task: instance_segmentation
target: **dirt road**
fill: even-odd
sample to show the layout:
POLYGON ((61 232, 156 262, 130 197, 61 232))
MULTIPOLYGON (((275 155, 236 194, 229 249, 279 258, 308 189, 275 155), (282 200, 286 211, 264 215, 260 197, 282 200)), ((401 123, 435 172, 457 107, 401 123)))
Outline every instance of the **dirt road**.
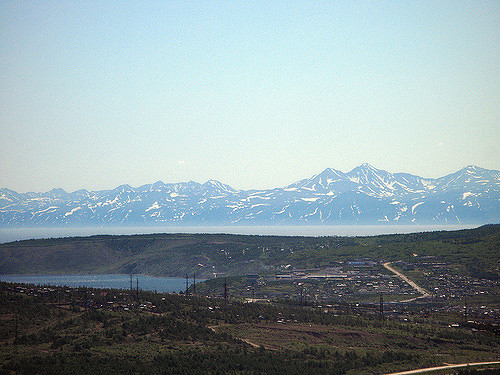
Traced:
POLYGON ((421 298, 430 297, 430 293, 426 290, 418 285, 403 274, 400 272, 391 267, 391 262, 388 262, 383 264, 384 267, 395 274, 400 278, 407 283, 412 287, 418 292, 422 295, 418 298, 421 298))
POLYGON ((465 367, 469 366, 473 367, 476 366, 491 365, 495 365, 500 364, 500 362, 496 361, 497 362, 483 362, 464 364, 452 364, 443 366, 428 368, 413 370, 407 371, 388 374, 385 375, 405 375, 418 374, 436 371, 448 369, 451 369, 465 367))

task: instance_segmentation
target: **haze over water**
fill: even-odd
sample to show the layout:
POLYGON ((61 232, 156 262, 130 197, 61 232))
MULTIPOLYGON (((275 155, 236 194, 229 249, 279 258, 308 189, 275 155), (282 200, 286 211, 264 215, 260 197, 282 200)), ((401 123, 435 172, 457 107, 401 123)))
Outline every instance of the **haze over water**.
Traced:
POLYGON ((271 235, 294 236, 367 236, 389 234, 398 234, 437 231, 444 230, 448 231, 473 228, 479 225, 452 224, 454 225, 377 225, 355 226, 221 226, 199 227, 94 227, 68 228, 0 228, 0 243, 31 239, 54 238, 101 235, 128 235, 162 233, 220 233, 250 235, 271 235))
MULTIPOLYGON (((97 274, 93 275, 36 275, 15 274, 11 275, 0 275, 0 281, 14 283, 18 283, 40 285, 47 285, 71 287, 105 288, 122 289, 130 289, 130 279, 128 274, 123 274, 101 275, 97 274)), ((183 278, 161 277, 154 277, 143 275, 133 275, 132 285, 135 290, 137 284, 140 290, 163 292, 170 293, 184 291, 186 286, 186 280, 183 278)), ((187 285, 192 285, 191 278, 187 285)))

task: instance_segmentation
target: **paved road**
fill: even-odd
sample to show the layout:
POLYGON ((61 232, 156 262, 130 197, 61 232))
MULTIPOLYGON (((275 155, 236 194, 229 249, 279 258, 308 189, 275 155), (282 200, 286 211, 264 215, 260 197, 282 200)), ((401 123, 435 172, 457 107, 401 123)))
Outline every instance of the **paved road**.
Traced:
POLYGON ((412 287, 419 292, 419 293, 423 295, 418 298, 421 298, 430 297, 430 293, 428 291, 423 288, 419 286, 414 282, 405 276, 405 275, 391 267, 391 262, 388 262, 383 264, 384 267, 395 274, 404 281, 406 282, 412 287))
POLYGON ((458 364, 442 366, 415 370, 386 374, 387 375, 404 375, 419 374, 423 373, 436 371, 446 369, 451 369, 470 366, 476 366, 487 365, 500 364, 500 361, 495 361, 497 362, 483 362, 464 364, 458 364))

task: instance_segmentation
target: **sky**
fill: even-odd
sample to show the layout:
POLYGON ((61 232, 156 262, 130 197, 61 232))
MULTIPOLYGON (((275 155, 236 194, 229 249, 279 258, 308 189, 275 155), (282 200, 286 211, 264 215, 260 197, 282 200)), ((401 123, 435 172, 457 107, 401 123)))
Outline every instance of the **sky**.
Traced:
POLYGON ((499 1, 290 1, 6 1, 0 3, 0 186, 22 192, 62 188, 69 192, 84 188, 90 190, 112 189, 124 183, 136 187, 158 181, 167 183, 215 179, 238 189, 262 189, 286 186, 330 168, 347 172, 364 162, 390 172, 405 172, 436 179, 470 165, 500 170, 499 71, 499 1))

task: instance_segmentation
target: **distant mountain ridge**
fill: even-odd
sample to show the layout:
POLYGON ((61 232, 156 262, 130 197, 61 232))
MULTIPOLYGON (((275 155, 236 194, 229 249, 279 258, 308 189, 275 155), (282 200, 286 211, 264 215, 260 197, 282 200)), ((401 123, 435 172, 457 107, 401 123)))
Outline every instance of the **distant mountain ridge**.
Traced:
POLYGON ((363 164, 346 173, 329 167, 319 174, 284 187, 264 190, 238 190, 218 181, 210 180, 203 184, 195 182, 169 183, 157 182, 136 188, 124 184, 112 190, 90 191, 83 189, 70 193, 60 189, 53 189, 44 193, 20 193, 4 188, 0 190, 0 227, 41 226, 118 225, 198 225, 306 225, 401 224, 419 223, 454 224, 479 224, 500 222, 500 171, 468 166, 452 174, 435 179, 424 178, 406 173, 390 173, 367 164, 363 164))

